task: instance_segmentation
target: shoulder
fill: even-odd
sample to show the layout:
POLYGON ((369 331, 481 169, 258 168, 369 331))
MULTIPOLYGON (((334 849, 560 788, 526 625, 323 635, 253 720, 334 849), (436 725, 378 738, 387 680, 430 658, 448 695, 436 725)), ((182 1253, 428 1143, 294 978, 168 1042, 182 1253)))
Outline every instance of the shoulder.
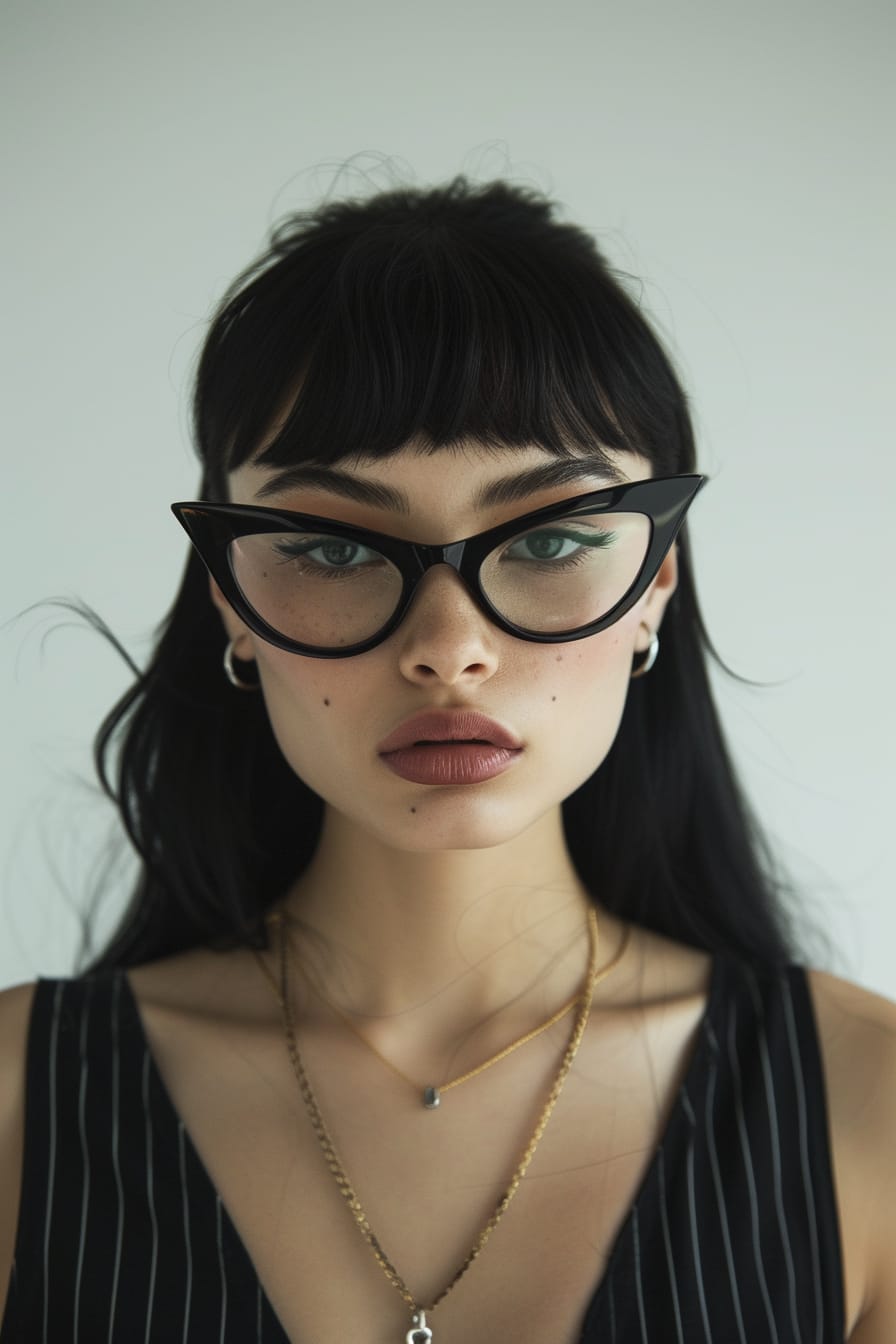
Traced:
POLYGON ((0 992, 0 1188, 8 1195, 0 1203, 0 1320, 2 1315, 14 1250, 18 1213, 24 1136, 25 1075, 28 1029, 35 988, 35 984, 25 984, 0 992))
POLYGON ((244 948, 217 950, 203 947, 176 954, 129 970, 127 976, 130 987, 145 1022, 164 1018, 202 1023, 232 1024, 252 1022, 259 1016, 270 1016, 270 980, 274 973, 275 961, 269 952, 260 958, 244 948))
POLYGON ((870 1119, 869 1107, 876 1098, 883 1098, 887 1086, 896 1086, 896 1003, 862 987, 823 971, 809 970, 806 974, 813 1003, 828 1083, 832 1090, 832 1100, 845 1111, 845 1118, 857 1121, 863 1113, 870 1119), (851 1101, 843 1094, 847 1091, 854 1092, 851 1101))
POLYGON ((28 1031, 36 984, 32 983, 17 986, 0 992, 0 1184, 7 1189, 6 1178, 10 1173, 10 1159, 15 1157, 21 1143, 24 1112, 25 1073, 28 1031))
POLYGON ((829 1116, 833 1133, 839 1140, 854 1142, 865 1154, 876 1139, 884 1140, 884 1152, 877 1155, 882 1159, 894 1157, 896 1129, 896 1003, 852 983, 825 972, 809 970, 807 976, 815 1015, 827 1089, 829 1116))
POLYGON ((850 1339, 859 1344, 873 1344, 896 1337, 896 1281, 892 1273, 893 1246, 896 1242, 896 1003, 821 970, 806 972, 814 1010, 826 1085, 832 1155, 841 1225, 850 1339))
POLYGON ((0 991, 0 1073, 5 1093, 11 1068, 14 1073, 23 1061, 32 1004, 37 982, 19 985, 0 991))

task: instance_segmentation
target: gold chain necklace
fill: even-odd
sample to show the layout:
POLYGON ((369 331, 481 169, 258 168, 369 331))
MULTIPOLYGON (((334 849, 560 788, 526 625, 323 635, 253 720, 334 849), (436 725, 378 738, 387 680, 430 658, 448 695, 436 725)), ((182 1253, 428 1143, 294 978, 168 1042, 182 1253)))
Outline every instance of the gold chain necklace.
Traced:
MULTIPOLYGON (((477 1076, 538 1036, 563 1019, 581 999, 582 990, 578 991, 546 1020, 505 1047, 474 1068, 442 1084, 422 1087, 385 1056, 367 1039, 346 1014, 328 1000, 306 975, 305 982, 318 999, 352 1032, 363 1045, 404 1082, 421 1095, 423 1107, 428 1110, 435 1110, 440 1106, 442 1094, 477 1076)), ((276 983, 264 962, 258 958, 261 968, 276 989, 276 983)), ((597 944, 597 924, 592 928, 589 914, 589 933, 597 944)), ((279 920, 286 918, 278 911, 272 918, 279 920)))
POLYGON ((312 1126, 334 1180, 360 1231, 386 1276, 411 1311, 411 1326, 405 1337, 406 1344, 426 1344, 434 1338, 426 1318, 455 1286, 480 1254, 518 1189, 554 1109, 586 1028, 595 987, 620 962, 628 942, 630 929, 626 928, 618 954, 598 973, 596 965, 598 940, 596 915, 593 909, 588 913, 591 938, 589 962, 574 1026, 555 1079, 531 1137, 506 1189, 476 1238, 467 1256, 448 1283, 426 1308, 418 1303, 405 1282, 383 1249, 349 1180, 323 1118, 303 1065, 296 1041, 290 994, 288 932, 285 922, 280 918, 280 1002, 288 1053, 312 1126))

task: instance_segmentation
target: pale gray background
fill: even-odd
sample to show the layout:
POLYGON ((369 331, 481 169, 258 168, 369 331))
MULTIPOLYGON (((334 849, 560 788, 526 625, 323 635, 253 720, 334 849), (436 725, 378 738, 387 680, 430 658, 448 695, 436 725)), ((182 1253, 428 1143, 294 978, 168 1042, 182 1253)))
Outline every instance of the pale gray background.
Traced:
MULTIPOLYGON (((349 156, 377 182, 505 175, 547 190, 599 237, 614 263, 643 279, 643 299, 664 332, 694 399, 703 466, 715 478, 696 506, 694 528, 708 623, 721 654, 743 674, 774 684, 761 690, 720 683, 725 718, 754 800, 801 885, 808 916, 831 940, 811 958, 896 998, 892 885, 892 514, 896 492, 892 452, 893 8, 887 1, 723 4, 719 0, 525 3, 259 3, 12 0, 3 10, 4 329, 2 622, 51 594, 88 600, 138 657, 173 595, 185 545, 166 505, 196 491, 185 411, 190 368, 210 307, 280 213, 318 199, 349 156), (384 172, 376 155, 400 161, 384 172)), ((109 816, 89 785, 89 743, 96 721, 128 680, 115 655, 93 635, 41 611, 0 629, 0 699, 3 737, 0 983, 69 969, 109 816)), ((111 919, 126 876, 118 875, 105 911, 111 919)))

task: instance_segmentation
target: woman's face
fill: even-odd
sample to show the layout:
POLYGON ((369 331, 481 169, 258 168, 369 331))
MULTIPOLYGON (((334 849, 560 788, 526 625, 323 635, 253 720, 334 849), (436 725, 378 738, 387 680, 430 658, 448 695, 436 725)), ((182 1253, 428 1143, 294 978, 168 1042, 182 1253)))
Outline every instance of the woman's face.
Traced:
MULTIPOLYGON (((506 843, 555 808, 601 765, 616 734, 635 656, 645 649, 676 583, 676 560, 672 551, 646 594, 613 627, 578 641, 543 645, 518 639, 492 624, 447 565, 428 570, 402 623, 381 645, 345 659, 317 659, 277 649, 245 627, 213 583, 211 590, 239 659, 255 659, 273 732, 290 766, 343 820, 387 844, 404 850, 473 849, 506 843), (476 711, 495 721, 516 745, 503 755, 498 773, 478 769, 476 748, 442 747, 440 756, 465 750, 473 759, 472 782, 420 782, 396 771, 396 760, 380 748, 410 717, 429 710, 476 711)), ((617 476, 612 479, 595 463, 584 463, 582 479, 552 484, 543 477, 529 481, 511 502, 482 506, 477 499, 485 486, 556 465, 559 460, 541 448, 486 450, 474 444, 429 455, 405 448, 386 460, 353 460, 334 469, 370 487, 364 500, 349 497, 334 483, 247 463, 230 476, 232 501, 312 513, 416 542, 445 544, 477 533, 533 510, 616 482, 650 477, 649 463, 630 453, 614 454, 617 476), (400 510, 386 493, 407 499, 400 510)))

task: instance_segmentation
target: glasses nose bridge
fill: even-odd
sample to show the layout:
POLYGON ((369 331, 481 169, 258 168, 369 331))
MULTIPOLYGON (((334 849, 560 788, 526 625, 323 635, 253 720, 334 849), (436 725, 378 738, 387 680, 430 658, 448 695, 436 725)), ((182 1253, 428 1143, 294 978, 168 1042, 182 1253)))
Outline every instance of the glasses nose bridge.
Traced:
POLYGON ((430 569, 439 564, 446 564, 466 582, 466 576, 464 572, 467 568, 463 563, 467 542, 461 541, 442 545, 426 545, 411 543, 410 549, 413 556, 415 570, 414 577, 414 588, 430 569))
POLYGON ((408 601, 415 596, 420 583, 429 571, 440 564, 445 564, 453 571, 471 598, 479 605, 476 575, 472 567, 472 557, 465 559, 468 546, 467 540, 440 545, 409 543, 408 565, 411 581, 408 601))

